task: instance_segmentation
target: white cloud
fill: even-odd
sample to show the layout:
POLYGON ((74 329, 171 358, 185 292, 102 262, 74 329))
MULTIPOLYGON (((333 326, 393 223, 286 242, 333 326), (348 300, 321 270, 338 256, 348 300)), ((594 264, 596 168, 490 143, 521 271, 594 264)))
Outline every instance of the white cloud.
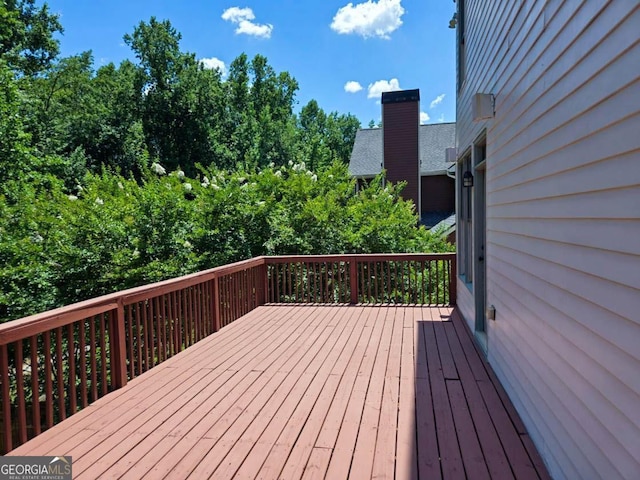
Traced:
POLYGON ((270 38, 273 28, 272 24, 258 24, 243 20, 239 24, 238 28, 235 30, 236 34, 245 34, 265 38, 270 38))
POLYGON ((429 117, 428 113, 420 111, 420 123, 423 124, 429 121, 430 119, 430 115, 429 117))
POLYGON ((222 19, 233 22, 234 23, 238 23, 242 20, 252 20, 256 18, 251 8, 246 8, 232 7, 225 10, 222 15, 222 19))
POLYGON ((392 32, 399 28, 402 24, 401 18, 405 11, 401 4, 401 0, 383 0, 375 1, 369 0, 366 2, 357 4, 349 3, 345 6, 339 9, 334 17, 330 28, 340 34, 356 34, 365 38, 374 37, 389 39, 392 32))
POLYGON ((438 122, 445 122, 445 118, 444 114, 440 114, 442 115, 438 118, 438 122))
POLYGON ((437 96, 430 104, 430 108, 432 109, 434 108, 442 102, 445 96, 444 92, 443 94, 437 96))
POLYGON ((235 31, 236 34, 243 34, 265 38, 270 38, 274 26, 270 24, 261 24, 253 22, 255 15, 252 9, 247 7, 248 8, 231 7, 224 11, 221 17, 222 19, 238 25, 235 31))
POLYGON ((198 61, 203 65, 205 69, 217 69, 223 77, 226 75, 226 67, 225 63, 221 60, 215 57, 209 58, 203 58, 198 61))
POLYGON ((379 99, 382 93, 384 92, 401 90, 398 79, 393 77, 391 80, 379 80, 368 86, 368 98, 375 98, 379 99))
POLYGON ((359 82, 355 81, 348 81, 344 86, 344 90, 349 93, 355 93, 361 91, 363 88, 361 84, 359 82))

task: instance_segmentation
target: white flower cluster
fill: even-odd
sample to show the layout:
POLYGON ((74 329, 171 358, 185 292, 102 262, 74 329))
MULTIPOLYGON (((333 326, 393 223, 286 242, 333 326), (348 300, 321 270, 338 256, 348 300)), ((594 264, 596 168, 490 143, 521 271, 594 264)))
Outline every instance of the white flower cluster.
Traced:
POLYGON ((166 169, 156 162, 153 162, 151 166, 151 170, 155 173, 159 175, 165 175, 166 173, 166 169))
POLYGON ((292 170, 296 171, 297 172, 305 172, 306 170, 306 166, 305 162, 300 162, 302 163, 293 165, 292 170))

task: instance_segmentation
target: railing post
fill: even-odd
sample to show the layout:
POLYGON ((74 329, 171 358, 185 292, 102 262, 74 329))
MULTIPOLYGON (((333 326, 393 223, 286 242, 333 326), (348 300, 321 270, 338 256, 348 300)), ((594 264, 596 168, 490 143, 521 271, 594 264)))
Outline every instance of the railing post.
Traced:
POLYGON ((357 277, 357 259, 355 256, 351 256, 349 261, 350 263, 350 287, 351 293, 350 304, 358 304, 358 289, 357 284, 358 286, 357 277))
POLYGON ((220 293, 219 278, 217 274, 213 277, 213 298, 214 306, 213 310, 214 314, 214 331, 217 332, 221 329, 220 308, 220 293))
POLYGON ((111 333, 114 337, 113 346, 114 344, 114 352, 111 352, 113 363, 114 372, 112 372, 113 376, 113 384, 116 389, 124 387, 127 383, 126 347, 125 334, 125 320, 123 299, 119 297, 117 304, 116 315, 112 324, 112 331, 111 333))
POLYGON ((450 304, 455 306, 457 298, 457 255, 453 254, 450 258, 449 292, 450 304))

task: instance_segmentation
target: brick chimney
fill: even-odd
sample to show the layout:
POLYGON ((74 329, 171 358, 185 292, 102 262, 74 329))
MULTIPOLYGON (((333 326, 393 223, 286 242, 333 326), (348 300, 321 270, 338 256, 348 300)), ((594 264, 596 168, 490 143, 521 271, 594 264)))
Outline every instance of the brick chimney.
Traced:
POLYGON ((417 213, 421 214, 419 143, 418 137, 420 108, 419 101, 419 89, 382 93, 383 162, 383 167, 386 171, 386 178, 393 183, 403 181, 407 183, 402 193, 403 198, 407 200, 412 199, 415 205, 417 213))

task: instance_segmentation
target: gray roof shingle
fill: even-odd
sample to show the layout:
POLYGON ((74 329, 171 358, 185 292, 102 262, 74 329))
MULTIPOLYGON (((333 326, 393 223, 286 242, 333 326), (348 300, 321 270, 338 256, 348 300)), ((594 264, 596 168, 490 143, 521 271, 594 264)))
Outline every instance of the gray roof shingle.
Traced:
MULTIPOLYGON (((421 167, 421 175, 436 174, 442 174, 450 164, 446 162, 445 148, 455 147, 455 123, 438 123, 419 126, 419 147, 421 167)), ((349 170, 352 175, 358 177, 371 177, 380 173, 382 169, 383 151, 383 128, 373 128, 371 129, 362 129, 357 132, 350 160, 349 170)))

